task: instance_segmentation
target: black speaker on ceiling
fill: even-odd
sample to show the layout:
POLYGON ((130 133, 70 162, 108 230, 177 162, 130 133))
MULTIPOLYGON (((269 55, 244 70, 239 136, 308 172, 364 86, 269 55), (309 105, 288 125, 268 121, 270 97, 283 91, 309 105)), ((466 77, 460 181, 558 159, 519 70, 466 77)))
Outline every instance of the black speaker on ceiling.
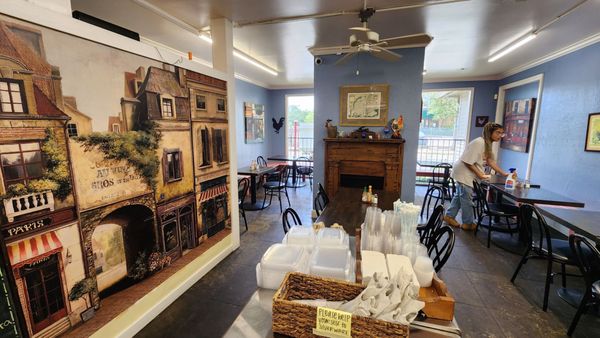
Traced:
POLYGON ((89 15, 85 13, 76 10, 72 12, 72 17, 85 22, 116 33, 138 41, 140 41, 140 37, 138 33, 119 26, 103 20, 89 15))

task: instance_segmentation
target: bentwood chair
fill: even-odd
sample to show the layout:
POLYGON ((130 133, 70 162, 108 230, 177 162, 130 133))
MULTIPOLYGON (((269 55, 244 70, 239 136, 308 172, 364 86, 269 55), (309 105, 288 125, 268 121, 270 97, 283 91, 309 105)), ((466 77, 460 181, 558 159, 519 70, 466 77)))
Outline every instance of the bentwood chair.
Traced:
POLYGON ((299 157, 296 162, 305 163, 302 165, 298 165, 296 170, 298 175, 301 176, 308 178, 310 184, 311 192, 313 188, 313 168, 310 161, 308 157, 299 157))
POLYGON ((291 208, 291 205, 287 189, 287 182, 289 170, 288 171, 287 166, 281 166, 279 171, 274 174, 277 175, 277 181, 268 181, 263 184, 263 187, 265 191, 263 203, 263 209, 267 201, 266 200, 268 194, 270 197, 270 204, 275 193, 277 195, 279 200, 280 208, 280 212, 283 211, 282 207, 281 194, 285 194, 286 199, 287 197, 288 204, 291 208))
MULTIPOLYGON (((267 173, 260 176, 259 181, 260 183, 264 183, 268 181, 276 181, 277 179, 277 175, 272 173, 267 173)), ((258 156, 256 161, 258 166, 262 167, 266 167, 268 166, 267 162, 264 158, 263 156, 258 156)))
POLYGON ((448 226, 444 225, 436 230, 432 235, 428 242, 427 251, 430 258, 432 259, 434 268, 436 272, 439 272, 448 260, 453 250, 455 242, 455 234, 453 230, 448 226))
MULTIPOLYGON (((585 283, 585 290, 580 302, 576 313, 569 327, 567 334, 568 336, 572 335, 582 314, 591 306, 598 306, 600 303, 600 251, 587 239, 579 235, 574 234, 569 237, 569 245, 576 258, 577 264, 583 276, 585 283)), ((564 291, 564 289, 559 289, 559 295, 564 291)))
POLYGON ((428 188, 424 197, 420 215, 422 218, 424 212, 429 219, 429 214, 430 208, 436 209, 440 205, 444 205, 444 198, 445 194, 442 186, 432 185, 428 187, 428 188), (433 200, 433 207, 431 204, 433 200))
POLYGON ((244 221, 246 230, 247 232, 248 228, 246 216, 245 211, 243 208, 243 204, 248 191, 249 190, 250 178, 246 177, 238 180, 238 205, 239 211, 244 221))
POLYGON ((548 305, 549 288, 555 274, 560 274, 553 272, 553 264, 557 263, 561 265, 562 284, 566 288, 566 277, 567 275, 565 265, 576 265, 576 259, 569 246, 568 241, 554 238, 551 236, 549 227, 544 218, 535 206, 528 204, 522 204, 519 209, 520 217, 519 215, 522 236, 526 237, 527 247, 511 279, 512 284, 513 283, 524 264, 530 259, 543 259, 547 261, 545 286, 542 310, 546 312, 548 305))
POLYGON ((477 226, 474 232, 476 236, 480 226, 488 229, 487 247, 490 248, 491 238, 492 231, 513 234, 519 231, 518 226, 519 209, 517 206, 497 203, 489 203, 486 198, 487 190, 480 184, 476 181, 473 181, 474 190, 478 200, 476 205, 478 209, 475 215, 478 215, 477 226), (504 218, 507 223, 493 222, 494 218, 504 218), (486 215, 488 218, 488 223, 484 222, 486 215), (511 222, 515 217, 518 221, 511 222), (511 225, 515 225, 514 229, 511 225))
POLYGON ((330 200, 324 188, 321 183, 318 183, 318 191, 321 192, 322 195, 326 205, 328 204, 330 200))
POLYGON ((455 192, 455 185, 454 180, 450 176, 452 168, 452 165, 448 163, 440 163, 433 167, 432 173, 432 177, 428 183, 428 188, 432 186, 437 186, 441 187, 444 193, 443 200, 450 200, 455 192))
POLYGON ((320 190, 319 190, 316 195, 314 199, 314 209, 316 212, 317 216, 321 216, 320 215, 325 208, 327 206, 328 202, 325 197, 324 193, 320 190))
POLYGON ((283 213, 282 217, 282 221, 284 233, 287 233, 292 226, 298 225, 302 225, 301 219, 295 210, 291 208, 287 208, 283 213))
POLYGON ((426 246, 429 247, 434 233, 443 225, 444 207, 441 205, 437 205, 427 223, 421 226, 417 227, 418 232, 420 237, 420 242, 426 246))

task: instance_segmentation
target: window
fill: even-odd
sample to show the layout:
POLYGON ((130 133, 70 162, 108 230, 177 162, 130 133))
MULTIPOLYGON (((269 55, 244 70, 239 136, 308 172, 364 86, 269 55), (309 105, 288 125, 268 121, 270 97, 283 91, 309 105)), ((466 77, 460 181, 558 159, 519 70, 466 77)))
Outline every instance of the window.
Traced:
POLYGON ((68 136, 71 137, 76 137, 78 136, 77 125, 74 123, 69 123, 67 124, 67 128, 68 136))
POLYGON ((206 110, 206 97, 203 95, 196 95, 196 109, 199 110, 206 110))
POLYGON ((169 98, 162 98, 162 116, 165 117, 174 117, 173 102, 173 100, 169 98))
POLYGON ((182 171, 182 167, 181 152, 178 148, 174 150, 165 150, 165 153, 163 159, 165 181, 168 182, 176 181, 181 179, 183 175, 182 171))
POLYGON ((43 167, 43 160, 39 142, 30 142, 32 143, 8 144, 0 145, 0 159, 4 180, 5 187, 18 183, 26 184, 31 180, 42 177, 43 167))
POLYGON ((3 113, 27 113, 26 103, 24 97, 23 83, 21 80, 5 79, 0 79, 0 111, 3 113))
POLYGON ((223 98, 217 98, 217 111, 220 112, 225 112, 226 110, 226 106, 225 99, 223 98))
POLYGON ((113 123, 112 126, 112 132, 116 133, 120 133, 120 124, 116 123, 113 123))
POLYGON ((177 248, 179 243, 177 233, 177 217, 176 212, 173 211, 161 216, 162 229, 163 237, 163 243, 165 250, 167 253, 177 248))
POLYGON ((201 166, 207 166, 211 164, 210 154, 209 135, 209 131, 207 127, 204 127, 206 128, 200 130, 200 139, 202 152, 201 157, 202 159, 201 166))
POLYGON ((219 163, 223 163, 228 161, 227 151, 226 134, 226 129, 213 129, 213 140, 214 152, 215 160, 219 163))

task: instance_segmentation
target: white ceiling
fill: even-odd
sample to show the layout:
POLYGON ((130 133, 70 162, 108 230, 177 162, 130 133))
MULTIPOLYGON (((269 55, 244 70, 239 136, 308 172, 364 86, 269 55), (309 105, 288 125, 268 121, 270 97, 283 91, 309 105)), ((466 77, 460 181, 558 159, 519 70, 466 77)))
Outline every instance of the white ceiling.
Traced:
MULTIPOLYGON (((541 31, 535 40, 493 63, 486 62, 489 56, 526 33, 539 28, 582 0, 471 0, 396 11, 376 12, 369 22, 369 27, 379 33, 382 38, 426 32, 434 38, 427 48, 425 55, 426 81, 457 80, 496 78, 557 52, 587 38, 600 34, 600 0, 589 0, 580 7, 541 31)), ((303 86, 311 87, 313 80, 313 57, 306 48, 313 46, 343 45, 347 43, 350 32, 347 28, 359 25, 360 21, 356 15, 340 16, 264 25, 251 25, 234 28, 234 47, 250 55, 265 64, 280 71, 279 76, 272 76, 236 59, 236 73, 270 88, 283 88, 303 86)), ((210 18, 226 17, 235 23, 272 18, 342 11, 358 11, 362 6, 362 0, 142 0, 198 30, 210 25, 210 18)), ((191 51, 198 57, 210 61, 212 57, 209 44, 199 39, 192 33, 139 5, 139 0, 72 0, 72 8, 138 32, 142 36, 184 52, 191 51)), ((367 5, 376 9, 434 2, 421 0, 370 0, 367 5)))

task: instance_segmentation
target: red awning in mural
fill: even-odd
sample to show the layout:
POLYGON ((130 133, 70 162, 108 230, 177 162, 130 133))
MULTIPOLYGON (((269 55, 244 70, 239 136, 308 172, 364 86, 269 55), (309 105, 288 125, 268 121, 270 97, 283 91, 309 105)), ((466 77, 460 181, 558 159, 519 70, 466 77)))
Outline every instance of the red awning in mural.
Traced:
POLYGON ((227 186, 225 185, 218 185, 220 186, 213 187, 204 191, 200 193, 200 201, 201 203, 205 201, 213 198, 219 195, 227 193, 227 186))
POLYGON ((25 264, 29 264, 60 251, 63 246, 54 231, 49 232, 39 235, 8 245, 7 249, 10 261, 13 268, 17 268, 25 264))

